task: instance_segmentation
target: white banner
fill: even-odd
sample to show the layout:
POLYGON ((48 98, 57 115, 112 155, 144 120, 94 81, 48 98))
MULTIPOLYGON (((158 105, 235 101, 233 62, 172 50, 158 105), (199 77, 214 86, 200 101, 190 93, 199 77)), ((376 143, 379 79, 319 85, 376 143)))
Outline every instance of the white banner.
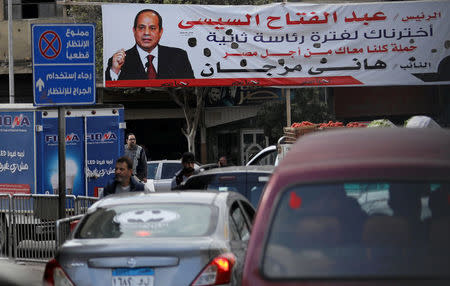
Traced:
POLYGON ((450 1, 425 1, 421 2, 393 2, 349 4, 320 4, 282 3, 260 6, 167 5, 132 4, 108 4, 102 6, 104 48, 103 46, 104 83, 106 87, 183 86, 346 86, 433 85, 450 83, 450 1), (159 22, 155 10, 162 18, 162 29, 159 28, 159 22), (148 8, 154 11, 141 11, 148 8), (146 57, 150 52, 151 60, 146 57))

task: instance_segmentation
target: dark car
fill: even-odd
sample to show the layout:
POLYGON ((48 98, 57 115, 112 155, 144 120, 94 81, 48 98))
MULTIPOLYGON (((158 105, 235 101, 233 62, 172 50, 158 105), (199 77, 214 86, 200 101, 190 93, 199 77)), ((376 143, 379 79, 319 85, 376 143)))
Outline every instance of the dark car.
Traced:
POLYGON ((94 204, 78 224, 72 235, 72 239, 66 241, 58 250, 54 259, 47 263, 44 278, 45 285, 94 285, 98 286, 125 285, 167 286, 190 285, 240 285, 246 246, 250 235, 251 223, 255 214, 254 208, 242 195, 232 192, 181 191, 177 192, 143 193, 128 193, 108 196, 94 204))
POLYGON ((306 136, 297 141, 289 153, 278 166, 266 187, 259 206, 247 252, 243 277, 243 286, 297 285, 450 285, 450 131, 442 129, 366 128, 355 130, 328 131, 306 136))
POLYGON ((274 170, 274 166, 232 166, 212 169, 201 172, 188 178, 181 189, 211 190, 226 191, 235 191, 240 193, 246 197, 251 202, 254 207, 257 207, 261 194, 265 186, 274 170))

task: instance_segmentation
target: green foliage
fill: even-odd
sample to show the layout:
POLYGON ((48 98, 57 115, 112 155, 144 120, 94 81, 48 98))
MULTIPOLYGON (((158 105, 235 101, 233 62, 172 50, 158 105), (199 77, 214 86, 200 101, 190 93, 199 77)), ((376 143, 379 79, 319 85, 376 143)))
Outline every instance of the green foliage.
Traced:
MULTIPOLYGON (((327 122, 330 120, 335 120, 334 115, 329 113, 327 105, 318 100, 323 89, 317 88, 301 88, 299 89, 291 89, 291 121, 294 122, 309 121, 315 123, 327 122)), ((275 143, 283 134, 283 129, 286 125, 286 100, 280 101, 269 101, 263 104, 259 112, 257 113, 256 122, 259 127, 263 128, 266 136, 268 136, 271 144, 275 143)))

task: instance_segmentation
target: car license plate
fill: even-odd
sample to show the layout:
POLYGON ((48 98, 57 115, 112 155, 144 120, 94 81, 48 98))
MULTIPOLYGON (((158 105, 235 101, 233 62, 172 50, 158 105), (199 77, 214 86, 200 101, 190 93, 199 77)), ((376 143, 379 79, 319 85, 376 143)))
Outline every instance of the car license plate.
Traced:
POLYGON ((154 270, 150 268, 116 268, 118 269, 113 269, 112 274, 112 286, 154 286, 154 270))

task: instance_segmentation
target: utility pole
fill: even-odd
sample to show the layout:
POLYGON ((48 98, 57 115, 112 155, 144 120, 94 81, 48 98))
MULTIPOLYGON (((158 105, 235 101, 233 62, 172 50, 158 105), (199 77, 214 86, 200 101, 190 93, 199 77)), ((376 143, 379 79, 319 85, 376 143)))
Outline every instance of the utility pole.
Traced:
MULTIPOLYGON (((290 127, 291 125, 291 90, 292 89, 289 88, 285 89, 286 105, 286 126, 290 127)), ((283 0, 283 3, 286 4, 287 2, 287 0, 283 0)))
POLYGON ((14 68, 13 49, 13 38, 12 19, 13 15, 12 14, 12 0, 8 0, 8 46, 9 68, 9 102, 10 104, 14 103, 14 68))

